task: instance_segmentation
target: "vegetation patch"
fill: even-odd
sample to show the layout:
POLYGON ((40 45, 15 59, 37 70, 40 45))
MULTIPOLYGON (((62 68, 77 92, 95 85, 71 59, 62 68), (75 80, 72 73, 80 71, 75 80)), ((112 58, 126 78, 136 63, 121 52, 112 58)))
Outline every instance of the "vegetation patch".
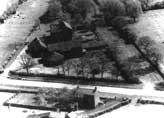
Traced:
POLYGON ((164 82, 159 82, 161 83, 157 83, 155 87, 155 89, 160 91, 164 91, 164 82))
POLYGON ((160 101, 152 100, 138 99, 137 103, 142 104, 151 104, 164 105, 164 102, 160 101))

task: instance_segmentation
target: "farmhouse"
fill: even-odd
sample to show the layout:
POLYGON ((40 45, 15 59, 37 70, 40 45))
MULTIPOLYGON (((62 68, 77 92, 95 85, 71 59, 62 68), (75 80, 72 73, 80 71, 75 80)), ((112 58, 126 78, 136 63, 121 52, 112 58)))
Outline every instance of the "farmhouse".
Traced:
POLYGON ((57 21, 59 22, 54 22, 54 23, 50 25, 51 32, 51 36, 49 37, 44 37, 40 38, 36 37, 28 46, 28 49, 26 50, 27 54, 31 55, 31 57, 36 58, 41 58, 41 60, 39 62, 45 65, 58 65, 62 63, 64 59, 73 58, 82 56, 82 48, 81 41, 73 41, 72 38, 72 32, 73 34, 72 28, 67 22, 61 21, 57 21))

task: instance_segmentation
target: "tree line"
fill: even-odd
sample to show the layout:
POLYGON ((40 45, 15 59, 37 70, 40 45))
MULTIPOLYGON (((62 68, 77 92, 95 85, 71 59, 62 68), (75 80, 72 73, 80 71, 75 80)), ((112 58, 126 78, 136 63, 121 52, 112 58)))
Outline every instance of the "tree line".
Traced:
MULTIPOLYGON (((88 52, 83 56, 77 59, 66 60, 62 65, 58 67, 58 69, 62 68, 62 74, 69 76, 72 69, 73 71, 73 73, 77 75, 75 76, 80 76, 86 78, 92 78, 94 79, 96 75, 100 75, 100 78, 104 79, 105 78, 104 74, 107 73, 110 75, 112 75, 107 78, 113 79, 117 79, 118 81, 119 72, 115 67, 113 62, 109 59, 103 51, 90 51, 92 52, 88 52)), ((71 74, 72 76, 72 73, 71 74)))

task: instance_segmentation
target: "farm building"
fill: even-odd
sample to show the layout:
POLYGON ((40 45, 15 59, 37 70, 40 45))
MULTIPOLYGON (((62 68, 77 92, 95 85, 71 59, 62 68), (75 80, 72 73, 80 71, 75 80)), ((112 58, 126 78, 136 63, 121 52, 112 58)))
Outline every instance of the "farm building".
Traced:
POLYGON ((36 58, 41 58, 40 62, 47 66, 50 65, 56 65, 61 64, 64 59, 70 58, 74 58, 82 56, 82 48, 81 41, 73 41, 72 38, 72 29, 70 25, 67 22, 61 21, 53 23, 54 24, 50 26, 51 28, 51 36, 49 37, 42 37, 42 39, 37 37, 28 45, 28 49, 26 50, 27 54, 31 55, 31 57, 36 58))
POLYGON ((70 41, 72 40, 73 30, 69 23, 68 23, 64 21, 57 21, 53 22, 50 26, 50 32, 51 36, 50 39, 45 41, 45 43, 48 43, 46 44, 51 43, 56 43, 66 41, 70 41))
POLYGON ((55 51, 60 53, 64 55, 66 59, 67 58, 73 58, 82 56, 82 45, 80 41, 65 41, 65 42, 50 44, 48 46, 48 50, 49 52, 53 52, 55 51))

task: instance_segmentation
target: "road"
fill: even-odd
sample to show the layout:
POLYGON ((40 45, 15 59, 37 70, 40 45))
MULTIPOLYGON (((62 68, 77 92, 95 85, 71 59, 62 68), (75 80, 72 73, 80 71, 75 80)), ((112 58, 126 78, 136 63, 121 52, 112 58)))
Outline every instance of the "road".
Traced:
MULTIPOLYGON (((41 82, 27 81, 15 80, 7 79, 9 71, 15 69, 15 67, 17 67, 19 63, 19 56, 24 52, 27 47, 25 47, 20 53, 18 56, 8 68, 6 68, 3 74, 2 73, 0 77, 1 79, 0 84, 3 85, 12 85, 19 86, 36 87, 45 87, 60 88, 67 87, 71 89, 77 86, 75 85, 59 83, 55 83, 41 82)), ((149 96, 160 97, 164 97, 164 92, 152 90, 148 90, 144 91, 145 90, 131 89, 121 88, 109 87, 97 86, 97 90, 101 92, 111 93, 115 93, 128 95, 133 96, 135 95, 140 96, 149 96)), ((36 8, 35 10, 33 9, 33 11, 27 11, 25 12, 23 13, 26 14, 26 13, 27 12, 28 16, 29 15, 33 12, 33 13, 36 12, 35 14, 37 14, 38 11, 40 13, 40 9, 42 9, 42 8, 39 9, 38 6, 39 4, 40 8, 44 3, 42 0, 41 4, 39 1, 41 0, 37 0, 33 1, 29 0, 29 5, 26 5, 26 7, 33 6, 31 7, 36 8)), ((89 89, 94 89, 95 86, 90 86, 82 85, 79 87, 89 89)), ((48 1, 46 0, 45 0, 46 2, 48 1)), ((45 7, 46 6, 42 7, 45 8, 45 7)), ((37 17, 39 17, 38 15, 37 17)))

